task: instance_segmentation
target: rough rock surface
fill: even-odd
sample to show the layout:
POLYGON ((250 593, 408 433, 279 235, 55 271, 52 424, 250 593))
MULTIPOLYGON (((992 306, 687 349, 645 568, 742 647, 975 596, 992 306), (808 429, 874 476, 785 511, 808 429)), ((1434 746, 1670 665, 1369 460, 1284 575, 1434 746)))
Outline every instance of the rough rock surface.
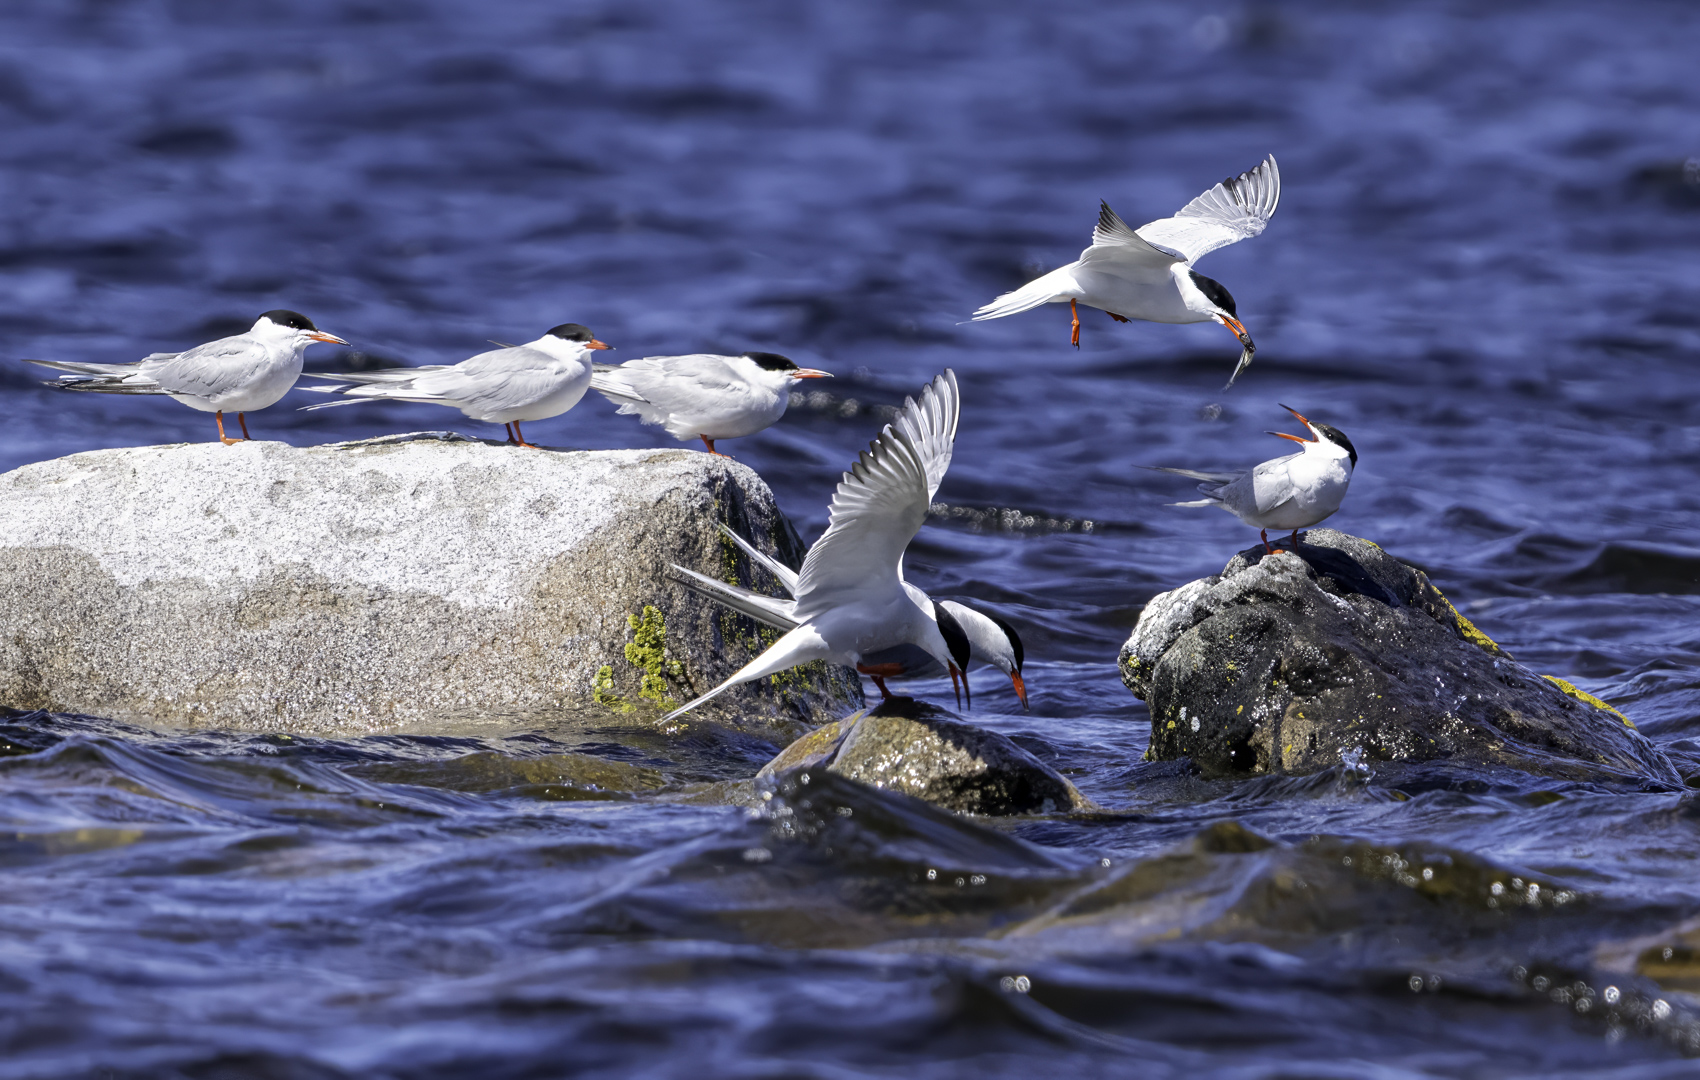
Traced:
MULTIPOLYGON (((711 687, 766 645, 759 628, 674 584, 664 572, 671 561, 750 584, 751 568, 713 526, 722 520, 796 566, 803 548, 756 473, 727 459, 684 450, 563 452, 522 449, 440 432, 310 448, 267 442, 189 444, 87 452, 0 474, 0 704, 186 724, 302 731, 366 731, 451 717, 545 714, 563 707, 652 710, 711 687)), ((854 673, 818 664, 733 692, 711 713, 780 741, 862 704, 854 673)))
POLYGON ((899 792, 960 813, 1004 815, 1096 809, 1073 784, 1005 736, 948 717, 944 712, 908 698, 895 698, 868 712, 826 725, 791 744, 758 774, 758 782, 800 768, 817 767, 879 788, 899 792))
POLYGON ((1499 765, 1575 779, 1641 779, 1678 784, 1673 764, 1615 709, 1522 666, 1463 618, 1425 576, 1370 542, 1326 528, 1303 534, 1300 554, 1249 549, 1231 560, 1221 575, 1195 581, 1151 599, 1119 658, 1124 683, 1151 707, 1153 759, 1191 758, 1205 774, 1307 773, 1346 762, 1443 760, 1466 764, 1499 765))

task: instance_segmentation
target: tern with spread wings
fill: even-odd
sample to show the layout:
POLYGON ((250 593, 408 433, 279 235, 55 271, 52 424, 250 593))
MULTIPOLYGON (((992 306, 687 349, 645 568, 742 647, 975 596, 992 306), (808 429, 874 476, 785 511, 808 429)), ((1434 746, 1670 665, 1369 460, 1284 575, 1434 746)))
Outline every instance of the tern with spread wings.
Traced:
POLYGON ((1248 472, 1214 473, 1159 466, 1156 470, 1200 480, 1199 490, 1206 498, 1172 505, 1187 507, 1218 506, 1249 525, 1260 529, 1266 552, 1274 553, 1267 536, 1268 529, 1292 530, 1291 544, 1296 553, 1298 546, 1298 530, 1318 524, 1336 512, 1344 499, 1358 458, 1354 446, 1344 433, 1327 424, 1310 421, 1290 407, 1282 406, 1310 430, 1311 439, 1277 431, 1267 433, 1301 444, 1302 451, 1261 463, 1248 472))
POLYGON ((853 666, 877 679, 904 673, 893 666, 876 668, 867 659, 886 651, 913 645, 941 667, 958 674, 968 660, 968 642, 959 625, 903 580, 903 560, 907 547, 921 527, 951 459, 959 412, 959 392, 954 372, 947 370, 923 390, 919 400, 911 398, 839 482, 831 503, 828 529, 806 555, 786 617, 796 623, 777 642, 718 686, 666 716, 672 719, 735 687, 817 659, 853 666))
POLYGON ((303 369, 304 351, 309 345, 320 342, 347 345, 345 340, 319 330, 309 318, 294 311, 279 309, 263 313, 248 331, 176 353, 154 353, 137 362, 120 364, 35 360, 24 361, 70 373, 47 385, 74 391, 134 395, 164 395, 197 410, 214 413, 220 441, 229 446, 241 440, 225 436, 223 413, 235 412, 245 441, 249 436, 244 413, 265 408, 280 400, 295 384, 303 369))
POLYGON ((1211 251, 1262 234, 1278 205, 1281 175, 1272 154, 1256 168, 1208 189, 1171 217, 1155 220, 1134 231, 1104 202, 1090 245, 1078 259, 984 305, 972 317, 977 321, 1013 315, 1047 303, 1069 303, 1073 317, 1072 344, 1079 346, 1079 305, 1099 308, 1123 323, 1133 319, 1178 324, 1214 321, 1230 330, 1242 344, 1242 353, 1227 387, 1251 364, 1256 346, 1238 317, 1234 297, 1219 283, 1194 271, 1193 264, 1211 251))
POLYGON ((344 396, 344 400, 306 407, 315 410, 377 399, 442 405, 460 409, 468 418, 505 425, 509 444, 531 448, 519 426, 522 421, 540 420, 563 414, 575 406, 590 387, 592 374, 591 351, 611 349, 579 323, 557 325, 532 342, 487 351, 454 365, 437 365, 343 374, 308 373, 309 377, 331 380, 340 385, 303 386, 303 390, 344 396))
MULTIPOLYGON (((918 603, 936 605, 960 627, 969 644, 968 664, 978 661, 990 664, 1008 676, 1024 709, 1030 707, 1023 677, 1024 647, 1016 630, 1008 622, 952 600, 934 601, 912 583, 904 583, 918 603)), ((672 568, 684 585, 756 620, 784 632, 797 626, 793 600, 766 595, 704 575, 674 564, 672 568)), ((877 669, 894 662, 902 666, 903 677, 922 678, 941 673, 930 657, 912 645, 888 651, 889 655, 873 654, 863 658, 863 666, 877 669)), ((721 532, 743 550, 752 561, 768 570, 788 594, 796 595, 798 573, 762 551, 722 523, 721 532)), ((968 674, 966 664, 961 671, 961 689, 969 693, 968 674)), ((875 676, 876 684, 884 692, 883 676, 875 676)))

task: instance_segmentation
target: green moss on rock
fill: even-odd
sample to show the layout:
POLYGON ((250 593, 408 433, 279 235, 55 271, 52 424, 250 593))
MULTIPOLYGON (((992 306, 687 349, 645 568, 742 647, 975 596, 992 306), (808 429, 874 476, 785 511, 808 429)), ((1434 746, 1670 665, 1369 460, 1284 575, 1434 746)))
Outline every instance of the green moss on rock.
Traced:
POLYGON ((665 643, 665 621, 661 612, 654 605, 645 605, 641 614, 628 616, 628 624, 633 632, 633 640, 626 644, 624 651, 627 660, 643 672, 638 695, 640 699, 652 701, 667 707, 674 707, 677 703, 669 696, 667 678, 680 678, 683 674, 683 664, 667 658, 665 643))
MULTIPOLYGON (((681 679, 684 673, 682 663, 668 658, 665 640, 665 618, 654 605, 645 605, 639 615, 628 615, 627 621, 634 638, 624 646, 625 659, 641 673, 637 698, 670 708, 678 704, 670 695, 668 679, 681 679)), ((623 712, 635 711, 638 706, 616 693, 613 666, 604 664, 595 674, 592 684, 593 699, 599 704, 623 712)))
POLYGON ((603 665, 595 674, 592 685, 593 699, 599 704, 623 712, 635 711, 635 707, 614 692, 612 665, 603 665))

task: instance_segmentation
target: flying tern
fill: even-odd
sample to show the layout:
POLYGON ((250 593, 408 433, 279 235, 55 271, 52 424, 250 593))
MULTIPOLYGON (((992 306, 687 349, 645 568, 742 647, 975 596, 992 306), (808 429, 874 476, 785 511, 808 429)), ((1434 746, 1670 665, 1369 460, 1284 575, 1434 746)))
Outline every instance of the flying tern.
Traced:
POLYGON ((438 365, 343 374, 307 373, 311 376, 347 385, 303 386, 303 390, 343 396, 347 399, 308 407, 309 411, 376 399, 415 402, 455 407, 474 420, 505 424, 510 444, 529 447, 520 428, 520 421, 540 420, 562 414, 575 407, 591 384, 591 351, 611 349, 580 324, 568 323, 554 327, 534 341, 484 352, 454 365, 438 365))
POLYGON ((619 405, 619 414, 636 414, 646 426, 659 424, 676 439, 700 438, 710 453, 718 454, 714 441, 755 434, 777 422, 787 409, 790 386, 799 379, 832 378, 829 372, 799 366, 780 354, 757 351, 734 356, 707 354, 645 357, 619 365, 594 364, 591 386, 619 405))
MULTIPOLYGON (((934 601, 911 583, 904 584, 918 603, 931 603, 944 610, 963 631, 969 646, 968 664, 977 661, 991 664, 1008 676, 1024 709, 1029 707, 1022 672, 1025 650, 1018 634, 1011 624, 952 600, 934 601)), ((769 596, 698 573, 674 564, 672 568, 685 585, 751 618, 784 632, 796 628, 793 600, 769 596)), ((929 677, 940 672, 930 657, 914 646, 903 646, 863 657, 863 666, 879 669, 896 662, 905 677, 929 677)), ((723 524, 720 530, 758 564, 769 570, 787 593, 796 594, 798 573, 762 551, 723 524)), ((969 691, 966 664, 961 671, 961 689, 969 691)), ((884 675, 875 675, 876 685, 885 693, 884 675)))
POLYGON ((897 661, 867 662, 885 651, 912 645, 955 676, 968 661, 968 638, 954 618, 904 582, 904 552, 920 528, 950 462, 959 414, 959 391, 953 371, 947 370, 922 391, 919 401, 909 398, 897 418, 886 427, 839 482, 830 505, 828 529, 809 551, 796 578, 792 602, 768 598, 794 625, 773 645, 718 686, 667 715, 673 719, 734 687, 816 659, 852 666, 873 677, 884 693, 883 678, 904 673, 897 661))
POLYGON ((1233 514, 1248 525, 1259 528, 1266 551, 1274 553, 1267 536, 1268 529, 1292 530, 1291 544, 1296 553, 1298 546, 1298 530, 1318 524, 1337 511, 1346 493, 1357 461, 1355 448, 1344 433, 1327 424, 1311 422, 1290 407, 1282 406, 1309 429, 1311 438, 1273 431, 1267 433, 1301 444, 1302 451, 1261 463, 1248 472, 1214 473, 1176 468, 1155 469, 1202 481, 1198 488, 1207 498, 1172 505, 1187 507, 1217 506, 1233 514))
POLYGON ((1079 346, 1078 304, 1099 308, 1121 323, 1134 319, 1179 324, 1214 321, 1231 331, 1242 345, 1242 354, 1225 390, 1251 364, 1256 346, 1238 317, 1234 297, 1219 283, 1192 270, 1197 259, 1221 247, 1262 234, 1278 205, 1281 178, 1273 154, 1257 167, 1204 192, 1171 217, 1155 220, 1134 231, 1104 202, 1090 244, 1080 258, 986 304, 973 314, 975 322, 1016 314, 1047 303, 1069 303, 1073 317, 1072 344, 1079 346))
POLYGON ((263 313, 248 331, 176 353, 154 353, 137 362, 112 364, 37 360, 25 361, 70 373, 47 385, 66 390, 133 395, 164 395, 197 410, 215 413, 220 441, 229 446, 240 440, 225 436, 223 413, 235 412, 245 440, 250 438, 244 414, 271 406, 286 394, 302 372, 304 350, 313 343, 349 344, 341 338, 318 330, 311 320, 297 312, 279 309, 263 313))

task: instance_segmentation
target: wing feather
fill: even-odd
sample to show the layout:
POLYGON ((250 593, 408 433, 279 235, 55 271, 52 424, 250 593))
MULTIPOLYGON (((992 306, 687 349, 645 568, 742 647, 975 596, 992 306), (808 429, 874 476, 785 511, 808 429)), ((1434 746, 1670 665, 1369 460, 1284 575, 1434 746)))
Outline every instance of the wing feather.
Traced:
POLYGON ((798 572, 782 563, 775 558, 762 552, 736 532, 723 523, 719 525, 721 532, 743 550, 752 561, 768 570, 788 593, 795 594, 798 581, 798 572))
POLYGON ((260 374, 272 362, 273 354, 253 339, 242 334, 213 341, 176 354, 157 354, 141 362, 140 371, 167 392, 203 398, 216 397, 246 383, 260 374))
POLYGON ((1146 258, 1160 257, 1163 262, 1184 261, 1187 257, 1178 251, 1165 248, 1130 227, 1101 199, 1100 218, 1093 231, 1092 247, 1103 248, 1129 248, 1135 253, 1146 258))
POLYGON ((1262 234, 1278 205, 1280 194, 1280 178, 1277 164, 1272 154, 1255 168, 1218 184, 1194 199, 1173 216, 1148 223, 1137 230, 1137 235, 1157 247, 1171 249, 1181 254, 1189 264, 1215 249, 1262 234))
POLYGON ((887 425, 837 486, 831 503, 828 530, 808 552, 798 577, 795 613, 802 622, 863 591, 893 590, 900 587, 902 556, 926 518, 932 499, 950 463, 959 414, 959 389, 953 372, 948 370, 924 389, 919 402, 908 398, 898 419, 887 425))

